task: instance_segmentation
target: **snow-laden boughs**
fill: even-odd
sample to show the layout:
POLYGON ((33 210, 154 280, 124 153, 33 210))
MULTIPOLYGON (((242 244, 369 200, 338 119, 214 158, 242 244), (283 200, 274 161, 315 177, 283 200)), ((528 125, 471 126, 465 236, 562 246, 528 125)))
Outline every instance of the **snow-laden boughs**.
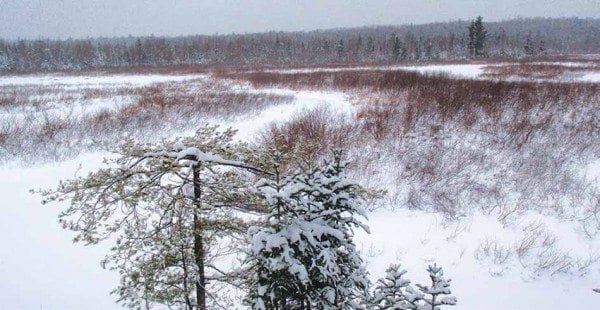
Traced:
POLYGON ((287 177, 281 177, 277 172, 274 179, 262 180, 256 185, 256 191, 268 209, 268 215, 264 226, 249 228, 252 243, 247 262, 248 269, 255 273, 254 286, 249 295, 249 301, 255 309, 357 308, 366 297, 369 284, 363 262, 352 239, 355 228, 367 230, 360 218, 364 216, 361 205, 362 201, 357 194, 358 186, 343 176, 344 163, 337 152, 333 161, 324 163, 316 167, 306 168, 287 177))
POLYGON ((218 254, 214 245, 236 247, 234 240, 242 240, 246 231, 245 222, 235 215, 247 210, 252 199, 247 190, 248 185, 244 171, 257 169, 244 165, 240 160, 243 153, 247 152, 244 145, 231 142, 235 131, 218 132, 215 127, 207 127, 199 130, 194 137, 166 141, 157 145, 125 143, 118 152, 117 159, 106 160, 106 167, 93 172, 86 176, 61 182, 57 190, 43 191, 45 202, 69 200, 71 205, 59 215, 59 220, 65 228, 76 232, 75 241, 93 244, 107 239, 115 243, 102 263, 104 267, 118 271, 121 276, 120 284, 113 293, 117 294, 120 302, 128 307, 137 308, 157 303, 170 307, 192 309, 204 309, 207 303, 206 296, 211 297, 210 284, 221 280, 231 280, 231 276, 214 267, 213 262, 218 254))
POLYGON ((410 284, 412 282, 403 277, 407 270, 403 270, 399 264, 393 264, 386 271, 386 276, 378 280, 370 303, 373 308, 383 310, 393 309, 394 310, 436 310, 445 305, 456 305, 457 299, 451 295, 449 280, 444 278, 442 268, 435 265, 430 265, 427 269, 432 282, 431 287, 421 285, 417 284, 418 291, 410 284))
POLYGON ((386 271, 386 276, 383 278, 378 280, 376 285, 372 303, 375 309, 396 309, 400 310, 409 309, 417 309, 419 301, 423 300, 424 295, 416 290, 410 285, 411 281, 404 278, 407 271, 402 269, 399 264, 392 264, 386 271))
POLYGON ((422 309, 430 309, 434 310, 439 308, 439 306, 446 305, 456 305, 457 301, 456 297, 451 296, 450 285, 451 280, 444 277, 442 268, 435 264, 430 266, 427 268, 431 281, 431 286, 425 286, 417 284, 417 286, 422 293, 426 295, 424 299, 426 306, 422 309))

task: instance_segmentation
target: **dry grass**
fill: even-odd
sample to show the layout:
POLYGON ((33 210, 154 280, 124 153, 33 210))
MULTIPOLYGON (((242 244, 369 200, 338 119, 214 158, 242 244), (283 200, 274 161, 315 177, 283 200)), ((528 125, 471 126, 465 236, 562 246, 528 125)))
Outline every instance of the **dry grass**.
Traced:
POLYGON ((596 96, 600 91, 600 85, 520 82, 473 80, 453 79, 443 75, 423 75, 415 72, 397 71, 372 71, 358 70, 339 72, 318 72, 289 74, 258 72, 252 73, 232 73, 222 77, 249 80, 255 87, 280 86, 295 88, 332 89, 346 91, 360 91, 375 92, 377 96, 381 95, 389 99, 399 98, 391 103, 413 105, 415 110, 419 112, 433 113, 443 119, 453 117, 465 110, 480 110, 489 115, 497 115, 506 108, 512 106, 523 111, 528 111, 534 107, 550 103, 567 103, 596 96))
MULTIPOLYGON (((319 89, 344 91, 352 95, 357 111, 351 120, 333 121, 327 116, 308 116, 270 130, 266 135, 291 149, 303 149, 297 145, 309 145, 311 156, 317 156, 333 145, 347 149, 354 162, 353 171, 370 187, 382 187, 390 189, 389 199, 402 207, 434 211, 456 219, 476 210, 496 215, 501 222, 507 224, 516 221, 527 209, 554 214, 561 219, 578 221, 590 237, 600 233, 599 211, 594 195, 600 194, 600 189, 577 175, 582 163, 590 162, 600 154, 600 147, 595 142, 600 136, 600 84, 518 82, 454 79, 441 75, 428 76, 412 72, 368 71, 358 70, 350 72, 275 73, 267 72, 231 72, 220 76, 238 80, 246 80, 258 87, 289 87, 297 89, 319 89), (332 143, 329 137, 344 133, 345 138, 332 143)), ((541 269, 553 269, 544 267, 546 263, 540 258, 541 269)))
POLYGON ((250 116, 270 105, 289 102, 292 97, 230 89, 222 83, 192 80, 184 82, 163 83, 145 87, 75 88, 69 87, 62 92, 60 87, 41 88, 38 94, 34 88, 28 86, 0 88, 0 92, 14 92, 20 101, 16 104, 12 101, 5 108, 8 113, 19 112, 12 117, 3 116, 0 125, 0 159, 5 160, 12 158, 61 159, 75 155, 83 150, 101 148, 117 143, 124 137, 135 138, 142 140, 154 140, 169 136, 175 133, 196 128, 208 121, 217 119, 228 120, 244 115, 250 116), (85 105, 96 99, 102 99, 108 102, 128 98, 125 102, 133 101, 133 103, 84 114, 76 113, 69 107, 74 104, 85 105))
POLYGON ((291 120, 285 123, 279 124, 272 124, 262 135, 259 143, 263 145, 268 149, 275 149, 287 154, 296 154, 296 157, 309 161, 313 161, 329 153, 332 149, 339 148, 345 148, 349 145, 351 145, 356 137, 353 133, 357 133, 357 129, 356 124, 352 124, 346 115, 336 114, 324 108, 319 108, 296 116, 291 120))
POLYGON ((517 79, 551 80, 563 77, 567 77, 567 75, 581 74, 589 72, 595 72, 600 71, 600 62, 590 61, 577 63, 577 66, 572 66, 550 62, 546 63, 530 62, 525 62, 503 65, 485 66, 483 77, 498 79, 517 79))
POLYGON ((475 258, 480 261, 486 261, 496 266, 492 272, 493 275, 498 276, 515 265, 519 265, 529 272, 523 276, 535 278, 545 275, 571 274, 579 276, 583 276, 587 274, 591 271, 591 266, 600 259, 597 255, 589 257, 578 257, 578 254, 569 252, 562 249, 558 244, 558 237, 551 232, 545 225, 539 222, 530 222, 524 224, 520 231, 521 235, 515 240, 502 242, 494 238, 487 239, 480 243, 475 252, 475 258))

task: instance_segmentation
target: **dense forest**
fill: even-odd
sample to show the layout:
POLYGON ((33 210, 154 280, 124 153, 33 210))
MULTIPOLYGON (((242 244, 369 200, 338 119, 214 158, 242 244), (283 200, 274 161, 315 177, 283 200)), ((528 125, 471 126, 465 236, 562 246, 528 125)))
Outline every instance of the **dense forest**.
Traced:
POLYGON ((345 29, 318 30, 307 32, 272 32, 252 34, 204 35, 168 38, 151 36, 147 37, 103 38, 52 40, 48 39, 28 40, 0 40, 0 72, 8 73, 129 67, 204 64, 225 64, 230 65, 253 64, 275 64, 373 63, 405 61, 466 59, 472 57, 517 57, 541 55, 600 53, 600 19, 563 18, 559 19, 546 18, 520 19, 489 23, 484 21, 484 41, 480 51, 473 55, 470 44, 470 21, 460 21, 419 25, 379 26, 345 29))

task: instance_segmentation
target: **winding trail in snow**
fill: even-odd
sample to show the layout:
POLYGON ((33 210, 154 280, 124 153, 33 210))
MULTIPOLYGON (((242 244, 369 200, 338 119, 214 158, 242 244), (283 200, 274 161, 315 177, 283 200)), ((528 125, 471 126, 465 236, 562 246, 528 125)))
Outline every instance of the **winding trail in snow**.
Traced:
POLYGON ((351 115, 355 109, 350 102, 349 98, 346 94, 339 92, 301 91, 295 91, 279 89, 265 89, 259 91, 282 95, 293 95, 295 99, 291 103, 275 105, 268 107, 257 114, 249 118, 243 116, 236 121, 222 124, 225 127, 231 127, 238 130, 237 138, 241 140, 250 141, 254 138, 270 124, 275 123, 284 123, 305 112, 320 108, 327 108, 329 111, 351 115))

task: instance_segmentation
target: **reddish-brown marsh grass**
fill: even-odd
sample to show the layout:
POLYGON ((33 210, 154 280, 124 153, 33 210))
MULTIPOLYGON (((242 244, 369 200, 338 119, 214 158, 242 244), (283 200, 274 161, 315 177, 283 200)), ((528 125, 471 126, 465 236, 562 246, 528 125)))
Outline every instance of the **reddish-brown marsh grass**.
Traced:
MULTIPOLYGON (((594 84, 501 81, 457 79, 442 75, 424 75, 416 72, 372 70, 357 70, 338 72, 283 73, 260 72, 242 73, 244 72, 226 74, 222 77, 247 80, 257 87, 280 86, 293 88, 330 89, 355 92, 372 92, 374 97, 385 97, 389 100, 372 100, 376 102, 388 101, 396 104, 381 106, 385 109, 398 109, 394 106, 402 105, 406 111, 414 114, 434 116, 443 120, 471 114, 483 113, 488 116, 498 117, 504 109, 513 108, 524 113, 535 107, 551 104, 573 104, 582 100, 588 100, 600 94, 600 85, 594 84)), ((474 115, 469 115, 465 124, 472 123, 474 115)))
POLYGON ((267 148, 274 149, 287 153, 294 153, 309 160, 314 160, 327 153, 332 149, 339 148, 347 148, 357 137, 358 132, 357 125, 350 122, 346 119, 344 115, 336 114, 325 108, 319 108, 296 116, 291 120, 287 122, 279 124, 272 124, 262 135, 262 139, 260 143, 264 144, 267 148))
POLYGON ((579 63, 575 66, 566 64, 552 63, 532 63, 528 62, 500 65, 489 66, 485 67, 484 77, 498 79, 520 78, 525 79, 544 79, 548 80, 555 79, 568 74, 586 73, 592 71, 600 71, 600 63, 588 61, 579 63))
POLYGON ((48 99, 56 103, 48 113, 44 112, 47 107, 34 104, 36 97, 35 90, 30 87, 21 87, 19 91, 27 110, 15 107, 11 99, 9 109, 18 108, 22 117, 2 120, 8 127, 1 130, 0 149, 0 160, 9 156, 23 157, 35 151, 36 156, 61 158, 64 147, 73 148, 66 153, 73 155, 86 148, 93 148, 118 142, 122 136, 143 139, 159 139, 181 130, 193 129, 210 120, 234 118, 243 115, 255 113, 268 106, 291 101, 294 97, 265 93, 256 93, 243 90, 234 90, 221 83, 190 80, 182 82, 163 83, 145 87, 113 87, 97 89, 84 88, 75 90, 67 90, 72 97, 82 101, 82 105, 87 104, 86 100, 92 100, 100 98, 119 100, 119 96, 130 98, 123 102, 134 102, 121 107, 116 104, 113 108, 81 115, 74 115, 73 110, 69 111, 69 104, 73 101, 65 101, 59 89, 52 93, 58 95, 48 99))

